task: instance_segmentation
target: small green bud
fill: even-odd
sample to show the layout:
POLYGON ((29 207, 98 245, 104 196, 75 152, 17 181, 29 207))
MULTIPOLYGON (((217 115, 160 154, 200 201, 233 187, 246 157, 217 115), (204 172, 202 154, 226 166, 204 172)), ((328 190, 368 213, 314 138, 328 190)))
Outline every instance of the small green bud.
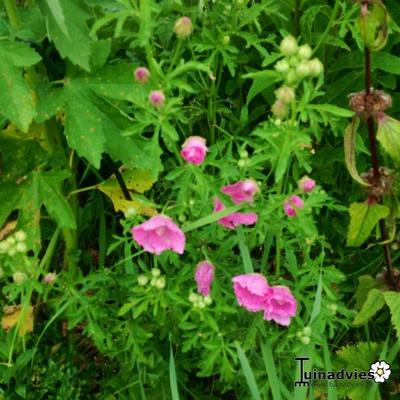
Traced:
POLYGON ((303 328, 303 335, 306 336, 310 337, 312 332, 312 331, 311 327, 307 326, 303 328))
POLYGON ((301 342, 305 345, 308 345, 311 341, 310 337, 306 336, 304 336, 301 338, 301 342))
POLYGON ((198 300, 198 295, 195 293, 190 293, 189 297, 188 298, 189 302, 194 303, 196 303, 198 300))
POLYGON ((166 284, 166 280, 164 276, 160 276, 162 277, 157 278, 154 285, 157 289, 161 289, 160 290, 165 288, 166 284))
POLYGON ((286 56, 291 56, 296 54, 298 49, 297 41, 296 40, 293 36, 289 35, 284 38, 281 42, 280 47, 281 53, 286 56))
POLYGON ((138 275, 137 280, 139 286, 146 286, 149 280, 147 276, 143 274, 139 274, 141 275, 138 275))
POLYGON ((0 244, 0 254, 2 254, 7 253, 10 247, 10 244, 6 241, 1 241, 0 244))
POLYGON ((25 243, 24 242, 20 242, 16 244, 15 249, 17 252, 21 253, 25 253, 27 251, 27 247, 25 243))
POLYGON ((27 275, 25 273, 17 271, 13 275, 13 281, 17 284, 23 284, 27 278, 27 275))
POLYGON ((286 81, 289 85, 297 83, 299 77, 298 76, 295 70, 290 70, 286 77, 286 81))
POLYGON ((324 69, 324 67, 320 60, 318 58, 314 58, 308 62, 308 65, 310 69, 310 74, 315 77, 317 77, 323 73, 324 69))
POLYGON ((296 56, 293 56, 289 58, 289 65, 292 67, 297 67, 297 65, 298 65, 300 61, 296 56))
POLYGON ((247 151, 245 150, 240 150, 239 153, 240 157, 246 159, 247 159, 249 155, 247 151))
POLYGON ((20 230, 15 233, 15 237, 17 241, 22 242, 26 240, 27 236, 25 232, 21 230, 20 230))
POLYGON ((300 46, 298 50, 298 57, 302 60, 307 60, 311 58, 312 54, 312 50, 310 46, 306 44, 301 46, 300 46))
POLYGON ((209 296, 205 296, 204 299, 205 304, 207 305, 211 305, 212 303, 212 298, 209 296))
POLYGON ((332 313, 334 315, 336 314, 338 306, 337 308, 337 304, 332 303, 333 304, 329 304, 327 307, 332 313))
POLYGON ((290 70, 290 66, 287 60, 286 59, 278 61, 275 65, 275 70, 280 73, 285 74, 290 70))
POLYGON ((193 31, 193 27, 192 22, 190 18, 186 16, 179 18, 176 22, 174 27, 174 31, 178 38, 183 39, 184 39, 191 35, 193 31))
POLYGON ((296 69, 296 73, 299 77, 304 78, 310 76, 311 72, 311 70, 308 62, 303 61, 298 65, 296 69))
POLYGON ((153 268, 151 271, 152 276, 156 278, 160 276, 161 274, 161 273, 160 269, 156 268, 153 268))
POLYGON ((230 36, 226 35, 223 37, 223 43, 224 45, 228 45, 230 42, 230 36))
POLYGON ((239 168, 243 168, 246 167, 247 163, 245 159, 240 159, 238 162, 238 166, 239 168))
POLYGON ((54 284, 57 278, 57 277, 56 273, 52 272, 50 272, 45 275, 43 279, 44 283, 50 285, 54 284))

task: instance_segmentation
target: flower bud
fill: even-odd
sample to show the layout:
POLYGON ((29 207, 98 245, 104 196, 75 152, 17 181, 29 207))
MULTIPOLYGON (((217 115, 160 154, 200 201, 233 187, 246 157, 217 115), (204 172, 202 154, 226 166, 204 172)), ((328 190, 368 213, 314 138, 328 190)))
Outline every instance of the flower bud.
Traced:
POLYGON ((224 45, 228 45, 230 42, 230 36, 226 35, 223 37, 223 43, 224 45))
POLYGON ((156 268, 153 268, 151 271, 152 276, 156 278, 160 276, 161 274, 161 273, 160 269, 156 268))
POLYGON ((1 241, 0 244, 0 254, 2 254, 7 253, 10 247, 10 244, 6 241, 1 241))
POLYGON ((15 239, 20 242, 22 242, 26 240, 27 236, 25 232, 21 230, 20 230, 15 233, 15 239))
POLYGON ((149 70, 147 68, 143 67, 138 67, 134 72, 134 76, 137 83, 143 84, 147 83, 149 80, 151 75, 149 70))
POLYGON ((18 271, 13 274, 13 281, 17 284, 23 284, 27 278, 26 274, 18 271))
POLYGON ((240 157, 243 158, 248 158, 249 155, 247 151, 245 150, 240 150, 239 153, 240 157))
POLYGON ((16 252, 23 253, 25 253, 27 251, 27 247, 25 243, 24 242, 20 242, 16 244, 15 248, 16 252))
POLYGON ((137 280, 139 286, 146 286, 149 280, 147 276, 143 274, 139 274, 141 275, 138 275, 137 280))
POLYGON ((311 72, 311 69, 308 62, 304 62, 304 61, 298 65, 296 69, 296 73, 299 77, 304 78, 310 76, 311 72))
POLYGON ((271 109, 272 112, 277 118, 284 119, 288 112, 286 104, 281 100, 276 100, 271 109))
POLYGON ((182 39, 186 38, 190 36, 193 30, 193 27, 192 22, 190 18, 186 16, 183 16, 177 20, 174 27, 174 31, 178 38, 182 39))
POLYGON ((312 54, 312 50, 310 46, 306 44, 301 46, 300 46, 298 50, 298 57, 303 60, 307 60, 311 58, 312 54))
POLYGON ((165 96, 163 92, 159 90, 154 90, 156 91, 151 91, 149 95, 149 101, 153 107, 154 106, 156 108, 162 108, 165 102, 165 96))
POLYGON ((50 285, 54 284, 57 278, 57 275, 53 272, 46 274, 43 279, 44 283, 50 285))
POLYGON ((286 59, 278 61, 275 65, 275 69, 277 72, 285 74, 286 73, 290 70, 290 66, 287 60, 286 59))
POLYGON ((337 308, 337 304, 332 303, 333 304, 329 304, 327 307, 332 313, 334 315, 336 314, 338 306, 337 308))
POLYGON ((295 92, 293 88, 286 86, 282 86, 277 90, 275 92, 276 96, 278 100, 282 101, 282 102, 287 104, 293 102, 295 99, 295 92))
POLYGON ((290 85, 297 83, 297 82, 299 79, 299 78, 295 70, 291 69, 286 76, 286 82, 290 85))
POLYGON ((305 327, 304 327, 302 332, 304 336, 306 336, 310 337, 312 332, 312 331, 311 327, 307 326, 305 327))
POLYGON ((209 296, 205 296, 204 299, 205 304, 207 305, 211 305, 212 303, 212 298, 209 296))
POLYGON ((317 77, 323 73, 324 69, 324 67, 320 60, 318 58, 314 58, 308 62, 308 65, 310 69, 310 74, 315 77, 317 77))
POLYGON ((291 56, 296 54, 298 49, 297 41, 296 40, 293 36, 289 35, 284 38, 281 42, 280 47, 281 53, 286 56, 291 56))
POLYGON ((311 192, 315 187, 316 183, 315 180, 312 179, 307 176, 304 176, 303 178, 299 180, 298 185, 299 188, 302 192, 307 193, 311 192))
POLYGON ((158 289, 160 289, 160 290, 165 288, 166 284, 166 280, 164 276, 162 276, 158 278, 155 281, 155 282, 154 286, 158 289))
POLYGON ((198 294, 192 292, 192 294, 191 292, 188 298, 189 302, 194 303, 196 303, 198 301, 199 295, 196 295, 198 294))
POLYGON ((304 345, 308 345, 311 341, 310 337, 306 336, 302 336, 304 337, 301 337, 301 341, 304 345))
POLYGON ((238 163, 237 163, 239 168, 245 168, 247 165, 247 160, 245 159, 239 159, 238 163))

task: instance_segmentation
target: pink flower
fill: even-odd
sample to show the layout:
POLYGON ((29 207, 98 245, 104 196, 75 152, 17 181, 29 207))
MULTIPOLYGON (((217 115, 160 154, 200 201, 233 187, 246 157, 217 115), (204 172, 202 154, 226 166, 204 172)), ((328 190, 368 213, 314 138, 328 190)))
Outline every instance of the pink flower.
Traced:
POLYGON ((165 101, 165 96, 163 92, 159 90, 153 90, 155 91, 151 91, 149 95, 149 101, 153 107, 160 108, 164 105, 165 101))
POLYGON ((181 229, 169 217, 162 215, 155 215, 147 221, 137 226, 133 227, 131 231, 134 240, 147 251, 159 255, 164 251, 169 249, 181 255, 184 251, 185 243, 185 236, 181 229))
POLYGON ((235 204, 240 204, 243 202, 252 202, 254 197, 255 193, 257 193, 259 189, 257 183, 252 179, 248 179, 246 180, 237 182, 237 183, 225 186, 220 191, 230 196, 232 200, 235 204))
POLYGON ((151 75, 149 70, 145 67, 139 67, 135 69, 134 74, 134 75, 136 82, 143 84, 147 83, 149 80, 151 75))
POLYGON ((195 276, 195 280, 197 284, 197 288, 198 292, 204 296, 208 296, 210 292, 211 286, 214 276, 214 266, 210 263, 206 261, 201 261, 196 267, 195 276))
POLYGON ((182 146, 181 155, 187 162, 192 164, 199 165, 204 161, 208 149, 206 145, 206 141, 204 138, 197 136, 192 136, 188 138, 185 141, 182 146))
MULTIPOLYGON (((234 212, 234 213, 228 215, 219 219, 218 222, 219 224, 224 226, 229 229, 235 229, 237 226, 242 224, 247 225, 251 225, 256 223, 258 218, 256 213, 247 212, 249 213, 234 212)), ((222 211, 225 208, 221 201, 217 198, 214 198, 214 212, 222 211)))
POLYGON ((292 195, 285 201, 283 206, 285 212, 288 217, 296 217, 297 215, 297 209, 300 209, 304 207, 304 203, 302 199, 298 196, 296 195, 292 195))
POLYGON ((304 176, 303 178, 299 180, 298 185, 299 188, 302 192, 307 193, 311 192, 315 187, 316 185, 316 181, 307 176, 304 176))
POLYGON ((284 326, 288 326, 290 323, 290 318, 296 315, 297 304, 296 300, 288 287, 284 286, 273 286, 269 292, 265 300, 264 307, 264 319, 268 321, 273 320, 277 323, 284 326))
POLYGON ((256 312, 264 310, 264 306, 266 298, 271 290, 266 279, 263 275, 256 273, 250 273, 236 276, 232 279, 234 291, 239 304, 251 312, 256 312))

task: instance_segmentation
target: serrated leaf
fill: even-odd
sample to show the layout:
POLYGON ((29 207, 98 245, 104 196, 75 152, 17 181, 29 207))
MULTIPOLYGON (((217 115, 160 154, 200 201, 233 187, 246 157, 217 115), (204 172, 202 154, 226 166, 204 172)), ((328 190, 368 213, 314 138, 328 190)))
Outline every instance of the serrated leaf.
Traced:
POLYGON ((64 34, 67 37, 69 37, 68 29, 66 25, 64 13, 61 5, 60 0, 46 0, 46 3, 53 16, 55 21, 60 29, 64 34))
POLYGON ((25 311, 21 306, 11 306, 6 313, 6 315, 2 318, 1 322, 2 324, 2 328, 7 331, 14 327, 19 321, 19 326, 18 335, 21 337, 27 333, 33 331, 33 306, 29 305, 25 311))
POLYGON ((62 58, 66 58, 70 59, 72 63, 79 66, 88 71, 90 70, 89 64, 91 40, 89 36, 89 29, 86 22, 90 15, 84 8, 84 4, 79 0, 70 0, 59 3, 64 17, 67 33, 60 24, 60 19, 55 17, 53 9, 49 6, 49 2, 54 0, 37 0, 42 13, 47 21, 47 27, 49 39, 53 41, 62 58))
POLYGON ((20 130, 26 133, 31 122, 36 115, 34 94, 23 76, 22 66, 30 66, 36 63, 40 60, 40 56, 28 46, 21 43, 0 42, 0 109, 5 116, 17 125, 20 130))
POLYGON ((90 92, 84 92, 80 91, 73 85, 67 85, 65 90, 67 101, 65 111, 65 133, 70 147, 76 150, 81 157, 85 157, 95 168, 99 168, 102 155, 104 148, 105 139, 104 128, 100 121, 108 118, 107 115, 103 114, 95 104, 96 100, 90 92))
POLYGON ((395 329, 397 334, 397 337, 400 341, 400 311, 399 313, 400 307, 400 293, 398 292, 388 291, 384 293, 384 298, 390 310, 392 323, 395 329))
POLYGON ((344 138, 344 144, 345 160, 346 166, 349 172, 353 179, 363 186, 371 186, 362 179, 357 170, 356 163, 356 146, 357 130, 360 122, 359 118, 353 118, 352 122, 348 125, 345 131, 344 138))
POLYGON ((254 80, 250 88, 247 98, 246 104, 248 105, 255 96, 271 86, 280 79, 280 74, 275 71, 268 70, 266 71, 262 71, 248 74, 243 76, 243 78, 249 78, 254 80))
POLYGON ((365 202, 363 203, 352 203, 349 209, 350 217, 350 223, 347 236, 347 245, 355 247, 359 246, 367 240, 371 233, 373 228, 375 227, 379 220, 388 216, 390 211, 388 207, 375 203, 370 203, 365 202))
POLYGON ((353 325, 362 325, 366 323, 372 317, 384 306, 385 302, 384 296, 382 291, 378 289, 371 289, 368 293, 367 298, 360 311, 358 312, 353 321, 353 325))

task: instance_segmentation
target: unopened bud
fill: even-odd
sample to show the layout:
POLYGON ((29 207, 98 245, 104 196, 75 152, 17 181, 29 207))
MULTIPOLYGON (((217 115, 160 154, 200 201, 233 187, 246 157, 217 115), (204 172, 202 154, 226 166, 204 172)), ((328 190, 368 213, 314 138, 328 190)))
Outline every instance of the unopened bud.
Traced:
POLYGON ((315 77, 317 77, 323 73, 324 69, 324 67, 322 63, 318 58, 314 58, 308 62, 308 65, 310 69, 310 74, 315 77))
POLYGON ((308 345, 311 341, 310 337, 306 336, 302 336, 304 337, 301 337, 301 341, 304 345, 308 345))
POLYGON ((153 107, 154 106, 156 108, 162 108, 165 102, 165 96, 163 92, 159 90, 154 90, 156 91, 151 91, 149 95, 149 101, 153 107))
POLYGON ((15 249, 17 252, 21 253, 25 253, 27 251, 27 247, 25 243, 24 242, 20 242, 16 244, 15 249))
POLYGON ((48 284, 49 285, 54 284, 57 278, 57 275, 53 272, 46 274, 43 279, 44 283, 48 284))
POLYGON ((27 236, 25 232, 21 230, 20 230, 16 232, 15 235, 16 240, 22 242, 26 240, 27 236))
POLYGON ((224 45, 228 45, 230 42, 230 36, 226 35, 223 37, 223 43, 224 45))
POLYGON ((272 112, 277 118, 284 119, 287 114, 287 107, 285 103, 281 100, 276 100, 271 109, 272 112))
POLYGON ((308 62, 304 62, 304 61, 297 66, 296 71, 297 75, 302 78, 304 78, 310 76, 311 72, 311 69, 308 62))
POLYGON ((311 58, 312 54, 312 50, 310 46, 306 44, 301 46, 300 46, 298 50, 298 57, 303 60, 307 60, 311 58))
POLYGON ((147 68, 143 67, 139 67, 134 71, 134 75, 136 82, 143 84, 147 83, 149 81, 150 77, 150 72, 147 68))
POLYGON ((276 96, 278 100, 282 101, 282 102, 287 104, 293 102, 295 99, 295 92, 293 88, 286 86, 281 86, 280 88, 275 91, 276 96))
POLYGON ((156 278, 160 276, 161 274, 161 273, 160 269, 156 268, 153 268, 151 271, 152 276, 156 278))
POLYGON ((154 285, 157 289, 161 289, 160 290, 165 288, 166 284, 166 280, 164 276, 160 276, 162 277, 157 278, 154 285))
POLYGON ((284 74, 288 72, 290 70, 290 66, 287 60, 279 60, 275 65, 275 69, 276 71, 284 74))
POLYGON ((137 278, 138 285, 141 286, 146 286, 149 280, 147 276, 143 274, 140 274, 137 278))
POLYGON ((13 274, 13 281, 17 284, 23 284, 27 278, 26 274, 18 271, 13 274))
POLYGON ((176 34, 178 38, 182 39, 186 38, 192 34, 193 28, 192 22, 190 18, 186 16, 179 18, 176 22, 174 27, 174 31, 176 34))
POLYGON ((293 36, 289 35, 284 38, 281 42, 280 47, 281 53, 287 56, 291 56, 296 54, 298 49, 297 41, 296 40, 293 36))

